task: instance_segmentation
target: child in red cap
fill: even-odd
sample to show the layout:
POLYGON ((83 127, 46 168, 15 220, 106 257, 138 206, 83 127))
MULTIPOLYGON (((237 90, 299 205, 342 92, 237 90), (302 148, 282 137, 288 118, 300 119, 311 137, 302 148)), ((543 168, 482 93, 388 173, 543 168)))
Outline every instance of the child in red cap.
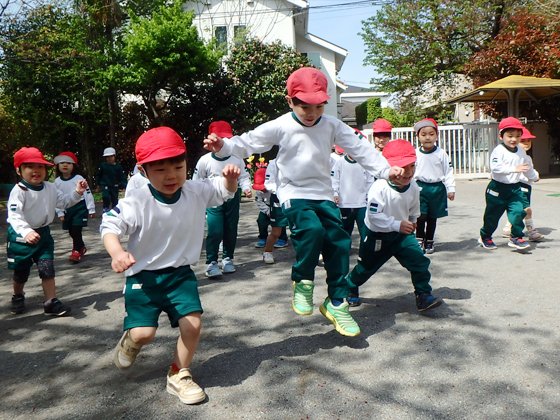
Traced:
POLYGON ((207 399, 204 390, 194 382, 189 368, 199 341, 202 309, 197 287, 197 279, 190 266, 198 262, 203 242, 205 214, 206 208, 219 205, 232 197, 237 189, 237 179, 240 173, 239 167, 228 165, 223 169, 221 177, 196 181, 186 181, 187 172, 186 147, 181 137, 169 127, 159 127, 150 130, 141 135, 136 144, 136 158, 149 183, 133 191, 109 212, 104 214, 100 229, 104 244, 112 259, 112 269, 118 273, 125 272, 126 282, 124 291, 126 314, 124 322, 124 333, 115 349, 114 362, 121 369, 130 369, 143 345, 151 342, 155 336, 160 313, 165 310, 173 328, 179 327, 180 333, 172 363, 167 376, 167 391, 176 396, 185 404, 196 404, 207 399), (120 238, 129 235, 127 251, 121 246, 120 238))
MULTIPOLYGON (((200 158, 196 165, 192 180, 211 178, 221 175, 223 168, 227 165, 232 164, 242 168, 238 181, 239 187, 234 197, 221 205, 207 209, 206 214, 207 233, 206 242, 206 267, 205 275, 210 278, 220 277, 224 273, 232 273, 236 271, 233 262, 237 239, 241 196, 241 189, 247 198, 252 198, 251 181, 242 159, 232 156, 220 157, 213 153, 207 153, 200 158), (222 261, 222 271, 218 264, 220 250, 220 244, 223 240, 222 261)), ((230 124, 225 121, 213 121, 209 127, 209 134, 214 133, 218 136, 228 138, 233 136, 230 124)))
POLYGON ((492 240, 492 235, 498 226, 499 220, 505 211, 507 211, 507 217, 512 226, 508 246, 521 250, 531 247, 523 238, 523 218, 528 214, 524 209, 524 198, 519 184, 522 174, 530 181, 535 182, 539 180, 539 175, 534 169, 530 158, 519 145, 523 130, 523 125, 519 120, 513 117, 509 117, 502 120, 499 125, 499 138, 503 141, 491 153, 490 160, 491 180, 486 190, 486 206, 483 221, 483 226, 480 231, 479 243, 483 248, 491 250, 498 248, 492 240))
MULTIPOLYGON (((530 241, 539 241, 544 239, 544 235, 537 230, 534 226, 534 223, 532 217, 532 210, 530 206, 531 202, 531 198, 532 184, 535 183, 531 181, 523 174, 521 174, 520 188, 523 194, 525 200, 524 204, 527 215, 524 220, 527 236, 530 241)), ((532 141, 535 137, 527 128, 523 127, 520 143, 519 145, 527 154, 531 158, 529 154, 532 147, 532 141)), ((508 219, 502 232, 502 236, 509 238, 511 233, 511 224, 508 219)))
POLYGON ((8 218, 7 257, 9 269, 14 270, 13 281, 14 294, 12 298, 12 314, 19 314, 25 311, 24 287, 29 277, 31 265, 36 262, 45 297, 44 308, 45 315, 61 316, 70 312, 71 308, 61 302, 56 296, 54 257, 54 241, 50 233, 49 225, 54 219, 57 208, 64 209, 74 205, 82 200, 82 196, 88 187, 87 183, 84 179, 77 182, 73 191, 66 195, 52 183, 44 181, 47 175, 47 166, 52 166, 37 148, 29 147, 24 147, 14 154, 14 165, 21 180, 11 191, 8 202, 8 218))
POLYGON ((376 149, 380 152, 382 152, 385 146, 391 139, 392 126, 390 122, 384 119, 377 119, 373 124, 373 138, 376 149))
MULTIPOLYGON (((62 222, 62 229, 68 230, 69 234, 73 241, 73 246, 69 261, 75 263, 79 263, 87 250, 83 241, 82 232, 83 227, 88 225, 88 217, 95 217, 95 204, 93 196, 89 188, 87 188, 80 202, 73 206, 66 209, 57 209, 57 214, 62 222)), ((56 168, 57 177, 54 182, 55 187, 66 194, 70 194, 75 188, 77 183, 84 179, 79 173, 78 159, 73 152, 64 152, 55 157, 54 161, 56 168)))
POLYGON ((403 170, 399 168, 390 168, 386 161, 363 136, 333 116, 324 115, 324 104, 329 100, 327 79, 321 71, 306 66, 291 74, 287 81, 287 102, 292 111, 245 134, 226 139, 211 134, 205 141, 205 147, 221 156, 235 155, 243 158, 256 153, 264 153, 276 145, 280 146, 277 158, 279 176, 277 194, 284 214, 288 219, 297 260, 292 269, 293 292, 292 309, 300 315, 310 315, 313 311, 313 297, 315 270, 322 252, 327 273, 328 296, 320 308, 321 313, 334 324, 337 331, 344 335, 353 336, 360 334, 359 327, 350 314, 346 300, 349 289, 345 278, 349 268, 349 252, 352 238, 343 229, 339 210, 334 203, 331 179, 330 153, 337 144, 377 178, 396 178, 403 170))
POLYGON ((448 156, 444 150, 436 146, 438 138, 438 127, 436 121, 432 119, 424 119, 414 124, 414 130, 419 140, 420 144, 416 152, 417 160, 415 178, 420 190, 421 215, 418 219, 416 234, 418 243, 427 255, 435 252, 434 241, 437 219, 448 216, 448 199, 453 201, 455 196, 455 182, 453 174, 453 169, 448 156))
POLYGON ((399 139, 390 142, 383 148, 383 153, 390 165, 404 168, 403 176, 392 182, 382 179, 375 182, 368 193, 368 208, 365 220, 366 228, 366 237, 361 243, 357 264, 348 276, 348 282, 352 287, 351 292, 357 299, 359 286, 363 284, 381 268, 385 262, 394 256, 410 273, 415 292, 417 309, 422 311, 439 306, 443 301, 439 298, 432 296, 430 282, 431 275, 429 271, 430 260, 425 257, 414 236, 416 221, 420 214, 419 189, 413 179, 415 171, 416 153, 413 146, 407 141, 399 139))

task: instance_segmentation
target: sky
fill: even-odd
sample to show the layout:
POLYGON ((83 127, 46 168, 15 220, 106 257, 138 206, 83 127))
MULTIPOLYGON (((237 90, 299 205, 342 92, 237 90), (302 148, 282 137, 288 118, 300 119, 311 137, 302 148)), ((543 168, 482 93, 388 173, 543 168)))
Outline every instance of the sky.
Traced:
POLYGON ((374 15, 377 9, 371 2, 359 2, 355 0, 307 0, 310 8, 308 32, 347 50, 348 54, 338 76, 345 84, 367 88, 370 87, 369 81, 376 76, 375 68, 371 66, 364 67, 363 62, 366 55, 364 51, 364 44, 362 38, 358 33, 362 31, 362 21, 374 15))

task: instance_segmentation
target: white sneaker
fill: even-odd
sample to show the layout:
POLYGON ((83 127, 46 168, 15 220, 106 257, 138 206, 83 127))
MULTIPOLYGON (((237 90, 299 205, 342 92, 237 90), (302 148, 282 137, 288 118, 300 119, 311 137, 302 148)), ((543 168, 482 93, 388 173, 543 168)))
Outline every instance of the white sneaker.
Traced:
POLYGON ((209 265, 208 263, 205 273, 206 277, 212 278, 213 277, 221 276, 222 272, 219 267, 217 262, 216 261, 212 261, 209 265))
POLYGON ((511 237, 511 226, 506 225, 503 229, 502 232, 502 237, 509 238, 511 237))
POLYGON ((232 261, 229 257, 227 257, 222 259, 222 269, 224 273, 232 273, 236 271, 235 268, 235 267, 232 261))
POLYGON ((206 395, 203 389, 193 381, 189 368, 183 368, 177 373, 173 373, 171 369, 169 371, 167 377, 167 391, 171 394, 176 396, 185 404, 196 404, 206 400, 206 395))
POLYGON ((274 255, 273 257, 273 252, 264 252, 263 255, 263 261, 267 264, 274 264, 275 262, 274 255))
POLYGON ((529 241, 539 241, 543 239, 544 239, 544 235, 541 233, 536 229, 532 229, 527 232, 527 233, 529 241))

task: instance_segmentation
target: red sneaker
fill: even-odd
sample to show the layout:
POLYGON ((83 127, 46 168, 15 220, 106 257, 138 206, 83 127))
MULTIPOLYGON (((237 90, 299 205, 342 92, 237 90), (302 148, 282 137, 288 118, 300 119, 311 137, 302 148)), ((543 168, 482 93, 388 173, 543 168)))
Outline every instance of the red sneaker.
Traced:
POLYGON ((68 260, 74 263, 79 263, 81 260, 82 255, 79 251, 73 250, 68 260))
POLYGON ((87 248, 84 246, 83 246, 80 252, 81 256, 85 255, 86 251, 87 253, 87 248))

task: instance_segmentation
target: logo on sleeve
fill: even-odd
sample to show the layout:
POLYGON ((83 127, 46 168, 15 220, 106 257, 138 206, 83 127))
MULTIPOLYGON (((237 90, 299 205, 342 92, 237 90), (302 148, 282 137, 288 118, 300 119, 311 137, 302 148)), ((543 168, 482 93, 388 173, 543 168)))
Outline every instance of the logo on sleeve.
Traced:
POLYGON ((375 213, 379 212, 378 211, 378 207, 380 206, 376 203, 371 203, 369 207, 369 211, 375 213))

